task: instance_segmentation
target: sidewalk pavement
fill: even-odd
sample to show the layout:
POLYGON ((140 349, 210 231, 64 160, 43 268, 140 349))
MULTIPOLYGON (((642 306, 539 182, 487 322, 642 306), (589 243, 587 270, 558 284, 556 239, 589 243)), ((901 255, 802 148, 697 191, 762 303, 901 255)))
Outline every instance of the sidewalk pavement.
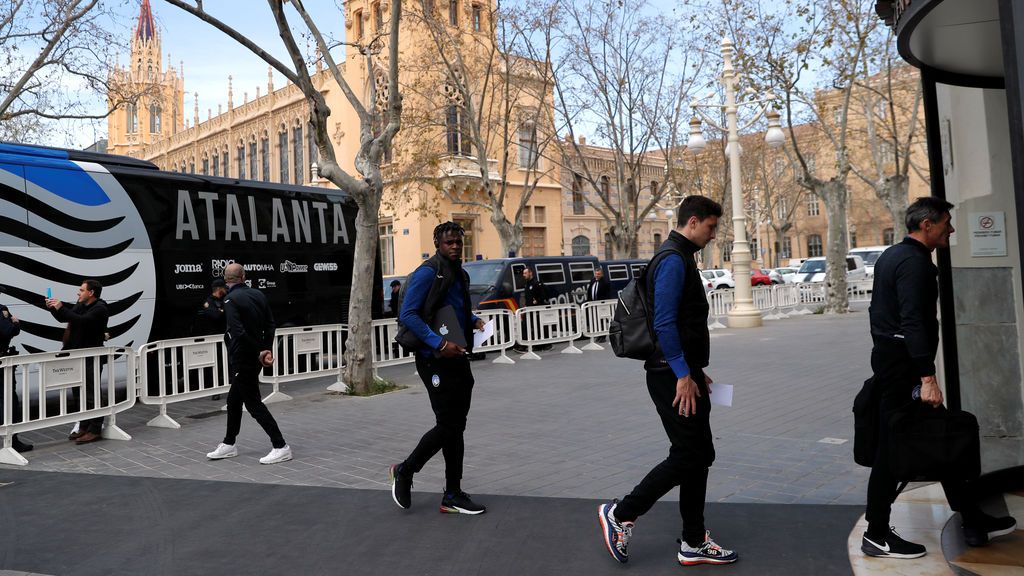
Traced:
MULTIPOLYGON (((549 526, 561 525, 556 509, 579 514, 584 543, 532 539, 522 554, 544 558, 575 546, 602 559, 593 511, 597 501, 624 496, 667 451, 668 445, 645 388, 641 363, 616 358, 608 351, 562 356, 557 346, 539 361, 518 360, 513 367, 475 361, 474 405, 469 417, 464 485, 469 492, 489 495, 490 510, 482 538, 499 535, 503 517, 518 506, 555 515, 542 520, 549 526)), ((869 371, 870 340, 864 311, 840 317, 810 316, 770 322, 756 330, 717 330, 712 333, 712 362, 707 371, 717 383, 736 385, 734 407, 713 407, 712 422, 718 458, 710 473, 708 501, 729 504, 798 504, 815 506, 779 506, 797 527, 813 516, 836 514, 851 519, 822 525, 839 543, 834 551, 846 558, 845 539, 863 504, 868 470, 852 463, 852 400, 869 371)), ((65 441, 65 428, 25 434, 37 447, 23 472, 0 465, 0 484, 36 472, 82 473, 105 476, 60 476, 112 487, 116 480, 104 475, 135 477, 128 485, 161 486, 138 478, 211 480, 359 490, 312 491, 320 498, 336 494, 340 504, 356 505, 355 516, 390 507, 401 517, 387 493, 387 466, 402 459, 433 422, 426 395, 410 364, 380 371, 382 375, 410 386, 405 390, 365 399, 325 393, 327 382, 288 385, 284 388, 295 400, 270 406, 296 456, 295 461, 264 467, 257 462, 271 447, 256 423, 246 416, 238 443, 240 457, 210 463, 204 457, 223 437, 222 401, 198 400, 171 406, 170 414, 183 425, 179 431, 144 427, 157 411, 140 405, 119 417, 119 425, 135 438, 131 442, 105 441, 79 447, 65 441)), ((266 507, 261 487, 212 482, 166 483, 188 485, 196 505, 170 508, 172 517, 190 526, 213 499, 234 491, 260 493, 244 505, 255 513, 266 507)), ((443 460, 438 456, 416 477, 414 497, 432 516, 443 481, 443 460)), ((734 511, 748 519, 736 524, 741 528, 774 507, 710 506, 707 517, 711 528, 734 511)), ((655 540, 676 538, 674 506, 668 506, 658 526, 655 540)), ((743 534, 719 535, 723 543, 741 550, 761 536, 743 534)), ((237 525, 228 515, 211 519, 219 535, 237 525)), ((469 573, 495 573, 484 566, 502 558, 491 553, 480 556, 481 566, 469 573)), ((512 521, 520 539, 530 535, 532 524, 512 521)), ((119 502, 120 490, 97 494, 98 501, 119 502)), ((449 573, 421 561, 417 573, 449 573)), ((441 529, 436 518, 421 527, 431 535, 441 529)), ((32 565, 13 566, 3 561, 0 568, 35 569, 32 565)), ((284 487, 284 494, 304 494, 308 491, 284 487)), ((756 565, 762 574, 775 571, 768 565, 756 565)), ((249 529, 252 519, 236 523, 249 529)))

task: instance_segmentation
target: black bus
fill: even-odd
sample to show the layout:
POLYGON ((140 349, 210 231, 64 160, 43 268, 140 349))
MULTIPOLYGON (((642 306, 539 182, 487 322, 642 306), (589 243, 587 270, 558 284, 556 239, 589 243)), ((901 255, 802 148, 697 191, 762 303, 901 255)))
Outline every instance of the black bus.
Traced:
POLYGON ((507 258, 475 261, 462 264, 470 277, 470 295, 474 309, 487 309, 504 308, 514 311, 521 305, 521 296, 525 283, 521 273, 526 266, 532 269, 536 278, 544 284, 549 304, 570 303, 583 304, 586 300, 586 287, 594 276, 594 269, 599 265, 597 258, 590 256, 546 256, 507 258))
MULTIPOLYGON (((336 190, 159 171, 152 163, 127 157, 6 143, 0 143, 0 298, 21 321, 22 334, 16 342, 28 352, 59 350, 63 331, 43 305, 46 295, 74 302, 81 280, 94 277, 104 283, 103 298, 110 305, 110 345, 137 346, 146 342, 189 335, 193 319, 209 290, 209 284, 233 261, 245 265, 247 282, 267 295, 279 326, 346 322, 355 242, 357 206, 346 194, 336 190)), ((373 312, 380 317, 381 295, 374 288, 373 312)), ((380 284, 380 266, 377 262, 374 287, 380 284)))

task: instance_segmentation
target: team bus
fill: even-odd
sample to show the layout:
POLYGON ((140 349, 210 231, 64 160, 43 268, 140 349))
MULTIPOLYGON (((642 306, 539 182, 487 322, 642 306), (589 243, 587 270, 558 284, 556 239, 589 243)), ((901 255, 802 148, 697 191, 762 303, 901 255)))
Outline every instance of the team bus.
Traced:
MULTIPOLYGON (((82 279, 95 278, 104 284, 102 296, 110 306, 110 345, 138 346, 145 342, 189 335, 194 318, 214 278, 221 276, 226 265, 236 261, 245 266, 247 283, 265 292, 279 326, 346 322, 354 254, 356 205, 346 194, 336 190, 159 171, 153 163, 127 157, 0 142, 0 299, 21 321, 22 332, 15 343, 26 352, 59 350, 64 330, 43 306, 46 295, 73 302, 82 279)), ((374 289, 374 313, 380 317, 381 294, 374 289)), ((374 286, 380 284, 380 266, 377 262, 374 286)))

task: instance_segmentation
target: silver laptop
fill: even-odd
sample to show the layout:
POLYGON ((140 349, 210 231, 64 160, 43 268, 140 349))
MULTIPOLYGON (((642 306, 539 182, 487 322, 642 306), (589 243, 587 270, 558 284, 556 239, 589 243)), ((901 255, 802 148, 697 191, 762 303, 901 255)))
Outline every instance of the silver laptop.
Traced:
POLYGON ((447 305, 439 309, 435 315, 431 326, 432 330, 446 340, 465 348, 467 344, 464 331, 461 327, 458 317, 452 305, 447 305))

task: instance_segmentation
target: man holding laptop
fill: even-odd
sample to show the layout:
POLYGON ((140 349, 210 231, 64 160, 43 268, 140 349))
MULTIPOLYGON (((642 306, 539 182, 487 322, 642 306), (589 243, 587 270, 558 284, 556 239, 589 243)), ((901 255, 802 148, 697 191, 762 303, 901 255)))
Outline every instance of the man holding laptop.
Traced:
POLYGON ((439 450, 444 455, 446 484, 440 507, 442 513, 479 514, 486 511, 485 506, 475 503, 461 488, 464 448, 464 433, 474 382, 467 354, 472 349, 474 328, 482 331, 484 322, 472 314, 468 275, 461 267, 464 229, 455 222, 445 222, 434 228, 433 238, 437 252, 410 275, 405 285, 398 316, 401 328, 396 339, 406 347, 413 343, 417 370, 426 388, 432 409, 436 418, 436 425, 424 435, 406 460, 389 468, 393 499, 403 510, 411 507, 412 478, 439 450))

